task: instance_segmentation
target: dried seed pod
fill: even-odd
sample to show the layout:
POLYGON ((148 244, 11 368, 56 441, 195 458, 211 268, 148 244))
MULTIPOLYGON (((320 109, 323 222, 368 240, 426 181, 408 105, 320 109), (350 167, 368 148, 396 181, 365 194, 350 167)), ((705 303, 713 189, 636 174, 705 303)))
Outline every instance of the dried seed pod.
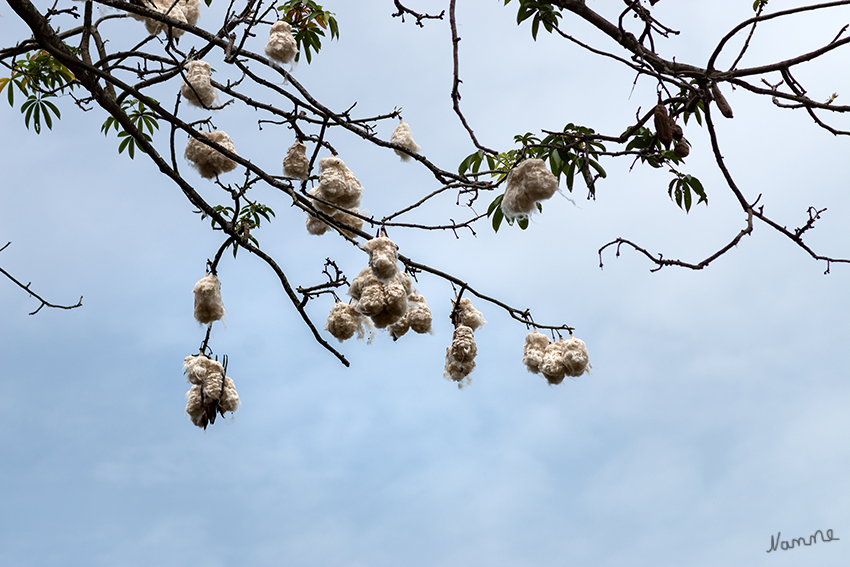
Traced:
POLYGON ((199 323, 204 324, 208 324, 221 319, 225 314, 220 288, 221 286, 220 280, 214 274, 208 274, 196 283, 193 289, 194 297, 194 316, 199 323))
POLYGON ((217 98, 217 93, 215 89, 211 84, 211 69, 210 64, 204 61, 197 60, 187 63, 186 68, 186 78, 183 82, 181 88, 181 94, 188 102, 196 106, 207 108, 212 106, 215 102, 217 98))
POLYGON ((677 141, 682 139, 683 135, 683 131, 682 127, 672 121, 671 117, 671 122, 672 138, 677 141))
POLYGON ((270 36, 265 48, 266 55, 271 59, 284 64, 290 63, 294 58, 298 51, 297 44, 295 39, 292 34, 290 25, 284 21, 277 21, 272 26, 270 30, 270 36))
POLYGON ((288 148, 287 153, 283 161, 283 176, 305 180, 309 177, 309 160, 306 155, 306 147, 303 143, 296 141, 293 145, 288 148))
POLYGON ((369 265, 376 279, 384 283, 387 283, 398 274, 398 248, 396 244, 386 236, 382 236, 371 239, 360 246, 369 253, 370 257, 369 265))
POLYGON ((528 217, 536 208, 535 206, 537 202, 551 198, 558 189, 558 180, 541 159, 525 159, 509 172, 506 182, 506 189, 501 204, 502 212, 509 218, 519 218, 528 217))
POLYGON ((590 366, 586 344, 581 340, 571 336, 564 344, 563 364, 567 376, 573 377, 577 377, 589 371, 590 366))
POLYGON ((474 339, 473 330, 466 326, 460 325, 454 330, 451 346, 447 348, 444 376, 449 379, 458 382, 459 388, 469 383, 468 375, 474 370, 476 364, 474 360, 477 353, 477 347, 474 339))
POLYGON ((351 305, 341 302, 337 302, 332 308, 327 319, 325 330, 327 330, 340 342, 350 339, 357 333, 358 338, 363 338, 365 333, 363 316, 351 305))
POLYGON ((527 334, 523 348, 523 357, 522 361, 530 372, 537 373, 540 371, 540 366, 543 360, 545 350, 550 343, 549 337, 536 331, 527 334))
MULTIPOLYGON (((203 178, 211 179, 223 173, 236 169, 237 163, 211 147, 194 138, 190 138, 183 155, 198 171, 203 178)), ((220 145, 235 154, 236 150, 231 139, 225 132, 217 130, 209 133, 198 132, 203 136, 220 145)))
POLYGON ((219 363, 201 354, 196 357, 191 355, 184 359, 184 367, 187 377, 187 382, 193 383, 186 395, 187 399, 186 411, 189 415, 192 423, 205 429, 208 423, 214 423, 217 414, 223 415, 228 411, 232 412, 239 408, 240 400, 232 379, 224 375, 224 367, 219 363))
POLYGON ((468 298, 462 298, 458 305, 458 324, 470 327, 473 331, 478 329, 482 325, 487 324, 482 313, 473 307, 471 300, 468 298))
POLYGON ((690 149, 687 143, 683 140, 679 140, 676 144, 674 148, 674 154, 680 158, 684 158, 688 156, 690 152, 690 149))
MULTIPOLYGON (((418 153, 421 151, 421 147, 413 140, 410 128, 408 124, 399 119, 399 124, 393 132, 390 139, 391 143, 398 145, 408 150, 412 153, 418 153)), ((410 156, 406 153, 396 149, 395 153, 400 156, 403 161, 409 160, 410 156)))
POLYGON ((701 100, 700 96, 694 93, 688 100, 685 106, 686 112, 691 113, 695 112, 698 108, 698 105, 701 100))
POLYGON ((666 107, 663 105, 659 104, 655 107, 654 114, 654 122, 659 141, 666 147, 669 147, 673 139, 672 131, 666 107))
POLYGON ((733 119, 733 111, 720 90, 718 85, 716 83, 712 83, 711 88, 715 102, 722 115, 728 119, 733 119))

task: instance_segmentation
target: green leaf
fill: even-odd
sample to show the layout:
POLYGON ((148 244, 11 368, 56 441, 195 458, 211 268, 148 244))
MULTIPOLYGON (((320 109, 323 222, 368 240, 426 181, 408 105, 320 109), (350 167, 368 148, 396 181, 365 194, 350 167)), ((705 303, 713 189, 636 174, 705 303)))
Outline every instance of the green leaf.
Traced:
POLYGON ((494 232, 498 232, 500 226, 504 218, 504 215, 502 211, 500 206, 493 212, 492 224, 494 232))
POLYGON ((529 224, 529 219, 528 217, 524 217, 517 220, 517 223, 522 230, 526 230, 528 228, 529 224))

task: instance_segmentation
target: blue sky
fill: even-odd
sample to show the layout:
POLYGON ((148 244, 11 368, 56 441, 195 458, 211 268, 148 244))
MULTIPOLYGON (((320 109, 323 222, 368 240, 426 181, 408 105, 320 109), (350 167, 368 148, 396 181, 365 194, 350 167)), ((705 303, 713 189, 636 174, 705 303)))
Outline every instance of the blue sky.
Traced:
MULTIPOLYGON (((702 273, 667 269, 651 274, 648 261, 629 250, 598 267, 597 248, 620 235, 669 256, 698 261, 726 243, 743 227, 744 216, 715 171, 706 132, 691 124, 684 132, 694 146, 686 168, 705 183, 711 205, 683 213, 666 196, 667 173, 610 161, 596 200, 553 198, 528 230, 476 228, 477 236, 397 231, 390 235, 408 256, 453 274, 550 324, 569 323, 588 345, 594 373, 552 388, 520 364, 526 330, 495 307, 476 301, 489 323, 475 333, 479 351, 472 384, 461 390, 442 378, 445 348, 450 343, 450 285, 423 275, 417 285, 435 314, 435 334, 341 344, 353 367, 345 369, 313 341, 269 270, 249 255, 225 256, 219 271, 228 319, 213 330, 212 348, 226 355, 243 404, 233 417, 201 432, 186 417, 182 359, 197 351, 204 332, 192 318, 192 287, 220 242, 174 186, 140 155, 132 162, 98 131, 105 114, 66 106, 54 131, 35 136, 15 109, 0 108, 4 180, 0 200, 0 264, 53 302, 71 303, 84 294, 83 307, 72 311, 42 310, 9 282, 0 281, 0 384, 5 400, 0 418, 0 565, 561 565, 840 565, 850 543, 850 424, 847 362, 850 267, 822 265, 764 225, 702 273), (802 537, 830 528, 840 540, 767 555, 771 535, 802 537)), ((516 27, 514 7, 479 0, 459 6, 463 109, 483 144, 503 150, 513 148, 513 135, 574 122, 618 134, 640 107, 654 105, 654 85, 620 68, 543 34, 533 43, 527 25, 516 27)), ((450 170, 473 150, 451 110, 451 55, 448 22, 429 22, 424 29, 391 18, 392 2, 325 2, 340 21, 341 37, 293 74, 326 105, 374 116, 400 106, 426 156, 450 170)), ((800 226, 808 206, 830 207, 807 241, 822 254, 850 257, 847 141, 815 128, 807 118, 737 90, 726 93, 736 117, 717 124, 729 167, 744 192, 785 225, 800 226)), ((352 276, 365 266, 366 255, 337 238, 307 236, 302 215, 276 193, 261 193, 278 217, 256 235, 297 286, 319 284, 325 256, 352 276)), ((377 216, 397 209, 436 188, 424 170, 336 131, 332 143, 364 186, 363 206, 377 216)), ((751 2, 730 0, 685 7, 670 1, 655 6, 660 19, 684 32, 661 51, 700 64, 727 30, 751 13, 751 2)), ((847 7, 823 17, 806 17, 789 37, 787 25, 764 26, 744 64, 757 64, 827 43, 850 17, 847 7)), ((233 105, 213 117, 244 155, 276 172, 292 134, 269 126, 257 130, 258 113, 233 105)), ((798 74, 817 98, 850 94, 844 53, 798 74)), ((470 215, 448 195, 414 217, 424 223, 470 215)), ((0 21, 0 37, 21 39, 27 36, 7 6, 0 21)), ((116 23, 115 44, 144 37, 141 23, 116 23)), ((219 191, 181 163, 188 180, 212 200, 219 191)), ((565 28, 609 46, 584 25, 565 16, 565 28)), ((331 302, 317 299, 307 310, 322 326, 331 302)), ((153 94, 169 101, 176 83, 153 94)), ((212 26, 218 1, 200 22, 212 26)), ((775 0, 771 10, 796 5, 775 0)), ((378 129, 388 139, 394 123, 378 129)))

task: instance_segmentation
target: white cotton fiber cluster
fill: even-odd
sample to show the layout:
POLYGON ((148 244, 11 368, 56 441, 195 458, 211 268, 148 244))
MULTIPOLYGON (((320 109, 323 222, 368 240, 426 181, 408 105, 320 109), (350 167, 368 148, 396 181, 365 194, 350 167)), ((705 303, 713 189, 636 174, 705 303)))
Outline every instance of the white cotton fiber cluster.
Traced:
POLYGON ((219 278, 212 274, 208 274, 196 283, 193 290, 194 296, 194 315, 197 321, 202 324, 208 324, 221 319, 225 314, 220 288, 221 284, 219 278))
POLYGON ((398 272, 398 246, 386 236, 382 236, 371 239, 360 246, 369 253, 370 257, 369 265, 375 278, 384 283, 389 282, 398 272))
POLYGON ((181 95, 191 104, 204 108, 209 108, 214 104, 217 98, 217 91, 211 84, 211 67, 209 63, 200 60, 196 61, 192 61, 186 64, 186 78, 183 82, 181 88, 181 95))
MULTIPOLYGON (((399 124, 393 132, 390 139, 391 143, 398 145, 408 150, 412 153, 419 153, 422 149, 413 139, 410 127, 408 124, 399 119, 399 124)), ((400 156, 402 160, 406 161, 410 159, 410 156, 406 153, 395 148, 395 153, 400 156)))
MULTIPOLYGON (((319 183, 308 192, 313 198, 312 203, 318 210, 332 217, 336 220, 359 230, 363 227, 363 220, 347 213, 352 212, 359 212, 357 208, 360 204, 363 189, 359 181, 339 157, 327 157, 319 160, 319 168, 320 174, 319 183), (336 206, 331 207, 315 199, 320 199, 336 206)), ((327 231, 329 226, 320 219, 308 216, 306 224, 308 232, 315 235, 320 235, 327 231)), ((350 231, 349 236, 355 236, 350 231)))
POLYGON ((309 160, 306 155, 306 147, 303 143, 296 141, 293 145, 289 147, 283 161, 283 172, 284 176, 297 179, 306 180, 309 175, 309 160))
POLYGON ((407 297, 408 309, 401 319, 388 327, 391 336, 395 340, 406 334, 410 329, 419 334, 431 333, 432 327, 432 314, 424 297, 414 291, 407 297))
MULTIPOLYGON (((200 0, 153 0, 148 0, 144 6, 179 21, 193 26, 196 25, 200 15, 200 0)), ((154 35, 163 30, 167 30, 168 26, 160 21, 135 14, 130 13, 131 17, 144 23, 147 30, 150 34, 154 35)), ((177 28, 172 28, 173 37, 178 38, 183 35, 184 30, 177 28)))
POLYGON ((586 344, 582 340, 572 337, 552 343, 546 335, 534 331, 526 336, 525 344, 523 348, 523 362, 530 372, 543 374, 550 384, 555 385, 562 383, 566 376, 577 377, 589 371, 590 366, 586 344))
POLYGON ((350 339, 356 334, 360 339, 364 338, 366 329, 365 328, 366 318, 356 310, 354 306, 338 301, 332 308, 328 316, 325 329, 340 342, 350 339))
POLYGON ((544 161, 540 159, 526 159, 516 166, 508 175, 506 182, 506 189, 501 204, 501 210, 508 219, 528 217, 536 208, 537 202, 551 198, 558 189, 558 180, 546 166, 544 161))
POLYGON ((184 360, 184 371, 186 375, 186 381, 192 385, 186 395, 187 401, 185 412, 190 416, 192 423, 205 429, 208 423, 214 423, 218 413, 223 416, 225 412, 235 412, 240 405, 239 397, 232 379, 224 375, 224 368, 220 363, 209 358, 202 354, 196 356, 187 356, 184 360))
POLYGON ((384 328, 399 321, 408 310, 408 297, 413 291, 411 279, 405 273, 399 272, 387 283, 379 281, 374 275, 371 268, 367 267, 363 269, 351 284, 348 294, 356 301, 355 308, 359 313, 370 318, 375 328, 384 328))
POLYGON ((474 360, 477 353, 477 347, 474 338, 473 330, 469 327, 464 325, 459 325, 455 330, 453 334, 451 346, 447 348, 446 355, 446 362, 444 374, 445 377, 458 383, 458 387, 462 387, 468 384, 471 380, 468 376, 474 369, 476 365, 474 360))
POLYGON ((474 340, 473 332, 486 323, 482 313, 474 308, 470 299, 464 297, 453 306, 453 322, 457 325, 453 335, 452 344, 447 350, 444 376, 458 383, 459 388, 468 384, 472 381, 468 376, 475 367, 474 359, 477 353, 477 347, 474 340))
MULTIPOLYGON (((223 173, 236 169, 237 163, 211 147, 194 138, 190 138, 183 156, 195 167, 203 178, 211 179, 223 173)), ((236 150, 231 139, 225 132, 217 130, 209 133, 198 132, 203 136, 220 145, 235 154, 236 150)))
POLYGON ((270 32, 270 36, 265 48, 265 53, 269 58, 281 63, 286 64, 293 60, 298 51, 297 45, 296 41, 291 32, 291 27, 286 21, 278 21, 272 25, 270 32))
POLYGON ((470 327, 473 331, 478 329, 482 325, 487 324, 482 313, 473 307, 471 300, 468 298, 462 298, 458 305, 458 324, 470 327))

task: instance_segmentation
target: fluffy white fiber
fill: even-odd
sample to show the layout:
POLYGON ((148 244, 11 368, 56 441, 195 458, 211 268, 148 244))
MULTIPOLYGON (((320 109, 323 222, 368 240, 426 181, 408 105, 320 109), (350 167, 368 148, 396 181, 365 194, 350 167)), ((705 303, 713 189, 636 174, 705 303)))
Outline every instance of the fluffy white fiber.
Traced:
POLYGON ((387 283, 382 282, 375 278, 371 268, 367 267, 363 269, 351 284, 348 294, 356 300, 355 309, 361 314, 369 317, 376 328, 384 328, 399 321, 408 310, 408 297, 412 291, 412 283, 407 275, 399 271, 394 278, 387 283))
POLYGON ((506 182, 506 189, 501 204, 502 211, 507 218, 519 218, 528 217, 536 208, 537 202, 551 198, 558 189, 558 180, 541 159, 526 159, 516 166, 508 175, 506 182))
POLYGON ((538 373, 540 370, 540 366, 543 360, 545 349, 551 343, 547 336, 536 331, 527 334, 523 350, 523 363, 531 373, 538 373))
MULTIPOLYGON (((172 18, 181 22, 195 26, 200 16, 200 4, 201 0, 178 0, 175 4, 174 0, 149 0, 145 7, 167 15, 172 18)), ((140 21, 143 21, 148 32, 153 35, 168 29, 167 25, 156 20, 130 13, 131 17, 140 21)), ((184 30, 177 28, 172 28, 173 37, 178 38, 183 35, 184 30)))
POLYGON ((486 323, 482 313, 473 307, 471 300, 468 298, 462 298, 459 303, 458 310, 459 324, 469 327, 474 331, 486 323))
MULTIPOLYGON (((195 167, 203 178, 211 179, 223 173, 236 169, 237 163, 216 150, 194 138, 190 138, 183 156, 195 167)), ((203 136, 220 145, 235 154, 236 150, 231 139, 225 132, 217 130, 209 133, 198 132, 203 136)))
POLYGON ((395 341, 410 330, 420 334, 430 333, 432 329, 432 314, 423 296, 414 292, 407 297, 408 305, 408 309, 401 319, 387 328, 395 341))
POLYGON ((209 422, 214 423, 217 413, 223 414, 228 411, 233 412, 237 410, 240 404, 239 397, 232 379, 224 375, 224 367, 219 363, 201 354, 197 356, 187 356, 184 360, 184 368, 187 382, 193 384, 186 395, 187 401, 185 411, 196 426, 205 428, 209 422))
POLYGON ((303 143, 296 141, 293 145, 289 147, 283 161, 283 176, 305 180, 309 177, 309 160, 306 155, 306 147, 303 143))
MULTIPOLYGON (((363 219, 338 209, 332 211, 327 213, 335 219, 344 224, 356 229, 361 230, 364 224, 363 219)), ((331 227, 325 221, 314 216, 308 215, 306 221, 306 228, 309 233, 315 235, 322 235, 331 227)), ((351 230, 340 229, 345 234, 354 239, 358 235, 351 230)), ((352 213, 359 213, 359 210, 355 208, 350 211, 352 213)))
POLYGON ((327 319, 325 330, 329 331, 339 342, 352 338, 355 334, 361 339, 365 337, 364 317, 351 305, 338 301, 332 308, 327 319))
POLYGON ((398 272, 398 248, 396 244, 386 236, 380 236, 372 239, 362 244, 362 248, 369 253, 370 257, 369 265, 375 278, 383 283, 388 283, 398 272))
POLYGON ((362 187, 359 181, 341 159, 337 157, 326 157, 319 160, 320 179, 316 189, 315 196, 343 208, 349 209, 360 206, 362 191, 362 187))
POLYGON ((472 372, 476 365, 474 359, 477 354, 477 347, 474 339, 473 330, 469 327, 461 325, 454 330, 451 346, 447 348, 446 355, 446 364, 444 374, 445 377, 459 383, 458 386, 462 387, 470 382, 468 375, 472 372))
MULTIPOLYGON (((413 153, 419 153, 422 149, 413 139, 410 127, 408 124, 399 119, 399 124, 393 132, 390 139, 391 143, 398 145, 408 150, 413 153)), ((406 161, 410 159, 410 156, 406 153, 397 149, 396 148, 395 153, 400 156, 402 160, 406 161)))
POLYGON ((208 324, 221 319, 225 314, 220 288, 220 280, 214 274, 208 274, 196 283, 193 290, 194 296, 194 315, 197 321, 202 324, 208 324))
POLYGON ((211 68, 209 63, 199 60, 189 62, 186 66, 186 80, 182 83, 181 90, 182 96, 190 103, 196 106, 207 108, 211 107, 215 102, 217 98, 217 92, 210 82, 211 76, 211 68))
POLYGON ((291 27, 286 21, 278 21, 272 25, 269 39, 265 47, 265 53, 271 59, 284 64, 290 63, 294 58, 298 51, 297 44, 291 32, 291 27))
MULTIPOLYGON (((546 346, 541 360, 538 367, 540 371, 552 385, 560 384, 566 376, 577 377, 589 371, 590 366, 589 359, 585 343, 579 339, 571 337, 566 340, 562 339, 546 346)), ((528 344, 528 336, 525 343, 528 344)))

